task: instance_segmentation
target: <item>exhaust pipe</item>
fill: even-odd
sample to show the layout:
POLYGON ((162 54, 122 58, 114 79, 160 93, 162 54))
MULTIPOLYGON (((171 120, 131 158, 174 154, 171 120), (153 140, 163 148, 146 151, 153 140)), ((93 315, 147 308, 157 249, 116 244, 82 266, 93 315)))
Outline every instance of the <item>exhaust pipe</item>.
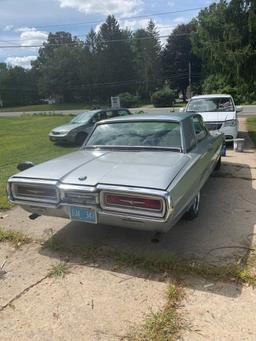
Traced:
POLYGON ((34 220, 38 218, 39 216, 40 218, 40 215, 36 213, 32 213, 29 217, 29 219, 34 220))

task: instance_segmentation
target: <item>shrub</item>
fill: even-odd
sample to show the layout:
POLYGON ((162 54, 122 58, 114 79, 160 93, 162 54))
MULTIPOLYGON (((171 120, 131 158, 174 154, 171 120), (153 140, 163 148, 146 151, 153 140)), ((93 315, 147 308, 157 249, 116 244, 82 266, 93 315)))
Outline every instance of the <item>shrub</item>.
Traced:
POLYGON ((175 100, 176 94, 174 91, 168 88, 163 88, 165 89, 162 89, 153 93, 151 97, 151 101, 155 108, 156 107, 168 107, 172 106, 175 100))
POLYGON ((139 103, 139 99, 138 96, 136 96, 128 92, 126 92, 118 95, 120 98, 120 102, 122 107, 137 107, 139 103))

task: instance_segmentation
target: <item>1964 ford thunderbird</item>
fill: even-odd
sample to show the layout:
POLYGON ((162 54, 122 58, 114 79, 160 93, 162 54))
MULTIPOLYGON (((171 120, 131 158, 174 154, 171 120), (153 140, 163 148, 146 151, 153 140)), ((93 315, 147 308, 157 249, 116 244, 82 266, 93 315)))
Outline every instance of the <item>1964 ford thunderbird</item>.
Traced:
POLYGON ((89 223, 113 225, 158 232, 167 232, 185 213, 190 220, 198 215, 200 200, 200 191, 214 169, 219 169, 221 162, 221 151, 224 139, 223 135, 210 136, 204 125, 200 115, 191 113, 182 114, 148 115, 138 115, 122 117, 98 122, 80 150, 35 166, 10 177, 8 181, 8 193, 10 202, 20 205, 34 216, 45 215, 68 218, 89 223))

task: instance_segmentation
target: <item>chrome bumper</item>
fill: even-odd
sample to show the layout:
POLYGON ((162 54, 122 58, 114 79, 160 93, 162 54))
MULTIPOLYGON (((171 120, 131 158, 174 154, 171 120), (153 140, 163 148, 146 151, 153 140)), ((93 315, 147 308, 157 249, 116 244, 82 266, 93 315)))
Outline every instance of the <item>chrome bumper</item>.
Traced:
MULTIPOLYGON (((96 210, 97 218, 97 224, 107 225, 111 225, 142 230, 153 231, 166 232, 172 227, 172 212, 173 210, 169 193, 165 191, 137 188, 131 188, 120 186, 99 185, 95 187, 68 185, 64 184, 56 184, 58 203, 54 203, 38 202, 38 200, 23 200, 13 198, 9 189, 9 202, 20 205, 22 208, 31 213, 35 213, 39 215, 43 215, 70 219, 69 211, 70 207, 75 206, 93 208, 96 210), (110 210, 103 207, 100 203, 100 194, 105 191, 109 191, 117 193, 126 193, 141 195, 158 197, 164 200, 164 213, 162 217, 155 217, 149 214, 148 215, 141 213, 136 215, 131 209, 131 212, 122 212, 122 210, 110 210), (71 203, 65 202, 65 193, 70 193, 73 192, 79 192, 84 195, 94 196, 95 200, 94 204, 83 205, 79 203, 71 203)), ((10 184, 14 179, 9 180, 10 184)), ((14 181, 20 181, 20 178, 14 181)))

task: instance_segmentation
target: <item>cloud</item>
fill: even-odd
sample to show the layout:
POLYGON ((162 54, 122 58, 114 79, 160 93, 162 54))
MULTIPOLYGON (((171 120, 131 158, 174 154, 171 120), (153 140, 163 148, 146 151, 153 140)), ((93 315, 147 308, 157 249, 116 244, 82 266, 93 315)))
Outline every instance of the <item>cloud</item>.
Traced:
MULTIPOLYGON (((154 22, 156 26, 156 30, 159 32, 161 44, 165 45, 167 41, 167 36, 169 36, 177 25, 177 22, 173 20, 164 24, 160 22, 156 21, 154 21, 154 22)), ((150 19, 148 18, 143 18, 145 19, 123 20, 119 20, 120 27, 123 29, 129 29, 134 32, 138 29, 146 29, 147 26, 150 19)), ((95 27, 95 32, 98 33, 103 22, 102 22, 95 27)))
POLYGON ((176 17, 173 21, 173 22, 178 23, 185 23, 189 20, 187 18, 180 16, 182 17, 176 17))
POLYGON ((137 20, 124 20, 120 21, 120 27, 124 29, 127 28, 128 28, 133 31, 138 29, 145 28, 147 27, 149 20, 150 19, 139 19, 137 20))
POLYGON ((77 9, 81 12, 87 13, 98 13, 103 15, 116 14, 120 15, 120 16, 124 17, 128 15, 133 15, 138 12, 141 8, 143 4, 143 0, 107 0, 103 1, 95 0, 57 0, 60 4, 60 8, 73 8, 77 9))
POLYGON ((38 57, 36 56, 26 56, 22 57, 8 57, 5 62, 10 65, 13 66, 19 66, 27 69, 31 68, 31 61, 35 60, 38 57))
POLYGON ((12 25, 6 25, 3 30, 3 31, 8 32, 13 30, 14 26, 12 25))
POLYGON ((167 4, 169 7, 174 7, 175 5, 175 1, 168 1, 167 4))
POLYGON ((48 33, 41 31, 39 31, 34 28, 25 27, 21 27, 17 29, 16 28, 16 32, 21 33, 20 36, 20 44, 23 46, 35 46, 40 45, 45 41, 47 40, 48 34, 48 33))
MULTIPOLYGON (((167 38, 172 32, 175 27, 176 27, 176 22, 175 24, 173 20, 171 22, 163 24, 163 23, 156 21, 154 21, 154 22, 156 26, 156 30, 159 32, 161 44, 166 44, 167 38)), ((148 25, 149 19, 147 18, 148 19, 129 20, 125 20, 120 22, 120 26, 123 28, 129 28, 133 31, 143 28, 146 29, 147 25, 148 25)))

